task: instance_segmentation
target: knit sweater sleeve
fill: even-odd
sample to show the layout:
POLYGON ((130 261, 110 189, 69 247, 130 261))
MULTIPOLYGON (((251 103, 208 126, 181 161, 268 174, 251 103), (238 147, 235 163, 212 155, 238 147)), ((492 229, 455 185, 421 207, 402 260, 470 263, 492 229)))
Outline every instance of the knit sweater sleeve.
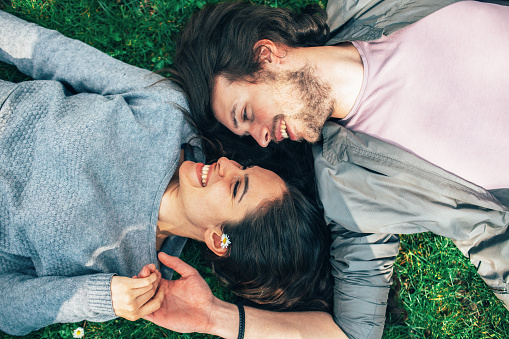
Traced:
POLYGON ((164 78, 147 70, 145 70, 125 63, 113 58, 91 46, 80 41, 68 38, 56 31, 47 29, 0 11, 0 61, 15 65, 23 73, 37 80, 55 80, 63 83, 78 93, 85 92, 95 93, 103 95, 120 94, 147 87, 164 78))
POLYGON ((83 320, 96 321, 106 321, 116 317, 112 306, 110 284, 113 274, 94 274, 70 277, 60 276, 47 276, 37 277, 32 263, 29 258, 11 255, 0 251, 0 305, 0 330, 12 335, 24 335, 36 330, 54 323, 78 322, 83 320))

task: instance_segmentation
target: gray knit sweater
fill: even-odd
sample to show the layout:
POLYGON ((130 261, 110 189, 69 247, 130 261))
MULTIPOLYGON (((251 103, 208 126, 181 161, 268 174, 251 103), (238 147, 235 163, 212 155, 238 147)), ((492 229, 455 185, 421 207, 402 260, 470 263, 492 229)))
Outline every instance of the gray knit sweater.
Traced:
MULTIPOLYGON (((111 302, 110 283, 113 274, 132 277, 147 263, 156 263, 156 225, 161 197, 178 164, 181 146, 194 135, 177 106, 186 107, 185 99, 172 83, 153 73, 122 63, 83 43, 65 37, 58 33, 26 22, 0 11, 0 61, 16 65, 19 70, 37 80, 15 84, 0 80, 0 330, 11 334, 22 335, 56 322, 105 321, 115 317, 111 302)), ((183 245, 180 237, 172 243, 167 241, 164 248, 178 256, 183 245)))

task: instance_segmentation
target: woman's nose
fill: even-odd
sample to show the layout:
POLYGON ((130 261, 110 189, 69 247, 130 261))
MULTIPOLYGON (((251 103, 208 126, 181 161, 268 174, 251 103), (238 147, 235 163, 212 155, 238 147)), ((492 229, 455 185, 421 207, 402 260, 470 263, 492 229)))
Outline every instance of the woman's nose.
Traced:
POLYGON ((221 157, 217 162, 218 168, 218 172, 221 177, 223 177, 226 175, 234 173, 241 171, 241 165, 235 161, 229 159, 225 157, 221 157))

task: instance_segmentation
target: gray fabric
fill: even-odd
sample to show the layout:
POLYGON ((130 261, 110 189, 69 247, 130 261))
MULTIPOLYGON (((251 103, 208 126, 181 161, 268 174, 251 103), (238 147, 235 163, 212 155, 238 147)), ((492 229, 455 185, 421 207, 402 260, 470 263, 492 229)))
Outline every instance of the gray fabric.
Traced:
POLYGON ((506 291, 509 280, 509 245, 508 241, 509 210, 487 191, 437 167, 397 147, 362 133, 350 131, 335 123, 327 122, 322 132, 323 144, 314 145, 315 169, 320 197, 333 234, 331 261, 335 283, 334 317, 337 324, 352 338, 373 338, 382 336, 387 294, 391 283, 392 267, 399 248, 399 242, 394 234, 407 234, 429 231, 453 239, 458 248, 469 258, 488 285, 499 291, 506 291))
MULTIPOLYGON (((371 230, 358 230, 354 233, 345 231, 343 225, 332 223, 332 231, 335 238, 332 249, 331 264, 336 275, 334 309, 336 322, 349 338, 381 338, 385 321, 386 302, 392 274, 392 267, 399 244, 397 237, 389 234, 372 234, 364 232, 379 232, 384 231, 375 225, 371 230), (378 254, 383 258, 383 264, 375 259, 378 254)), ((446 0, 442 1, 432 0, 417 1, 401 0, 329 0, 327 5, 328 23, 331 30, 331 38, 326 45, 334 45, 342 42, 359 40, 366 41, 375 40, 392 33, 444 7, 461 0, 446 0)), ((509 205, 508 193, 494 192, 495 195, 509 205)), ((506 0, 484 1, 508 6, 506 0)), ((349 209, 340 210, 345 213, 345 218, 349 218, 349 209)), ((365 208, 357 206, 361 212, 365 208)), ((358 172, 362 179, 364 174, 358 172)), ((329 190, 334 194, 332 186, 329 190)), ((321 173, 326 178, 328 174, 321 173)), ((348 173, 354 178, 354 173, 348 173)), ((373 220, 378 220, 378 214, 373 220)), ((465 248, 471 246, 465 243, 465 248)), ((418 231, 418 227, 413 226, 418 231)))
POLYGON ((509 189, 492 189, 494 190, 489 190, 490 193, 500 201, 503 205, 508 206, 509 206, 509 189))
MULTIPOLYGON (((378 39, 383 35, 387 36, 404 27, 415 22, 436 11, 451 4, 464 0, 388 0, 329 0, 327 6, 328 23, 331 33, 331 38, 326 45, 334 45, 342 42, 359 40, 362 41, 370 41, 378 39)), ((482 0, 482 2, 491 3, 508 6, 509 0, 482 0)))
POLYGON ((333 45, 341 42, 358 40, 365 41, 375 40, 380 38, 384 35, 388 35, 438 10, 451 4, 463 0, 422 0, 418 1, 414 0, 329 0, 327 6, 328 24, 332 33, 332 38, 328 41, 327 45, 333 45))
MULTIPOLYGON (((22 335, 55 322, 104 321, 115 317, 111 302, 110 281, 113 274, 130 277, 137 274, 144 265, 158 262, 155 244, 158 210, 162 195, 178 164, 181 144, 189 141, 193 134, 177 106, 186 107, 185 99, 172 83, 153 73, 122 63, 85 44, 0 12, 0 60, 17 66, 21 71, 37 80, 14 84, 0 80, 0 292, 0 329, 10 334, 22 335)), ((171 254, 178 255, 185 241, 177 238, 167 241, 164 248, 171 254)))

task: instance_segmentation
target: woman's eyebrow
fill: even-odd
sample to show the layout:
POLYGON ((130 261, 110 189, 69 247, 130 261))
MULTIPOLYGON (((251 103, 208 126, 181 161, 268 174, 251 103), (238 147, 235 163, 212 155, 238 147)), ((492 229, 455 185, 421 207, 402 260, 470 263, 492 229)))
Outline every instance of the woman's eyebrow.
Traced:
POLYGON ((239 200, 239 204, 240 203, 243 197, 247 192, 249 188, 249 177, 246 173, 244 176, 244 189, 241 196, 239 200))

